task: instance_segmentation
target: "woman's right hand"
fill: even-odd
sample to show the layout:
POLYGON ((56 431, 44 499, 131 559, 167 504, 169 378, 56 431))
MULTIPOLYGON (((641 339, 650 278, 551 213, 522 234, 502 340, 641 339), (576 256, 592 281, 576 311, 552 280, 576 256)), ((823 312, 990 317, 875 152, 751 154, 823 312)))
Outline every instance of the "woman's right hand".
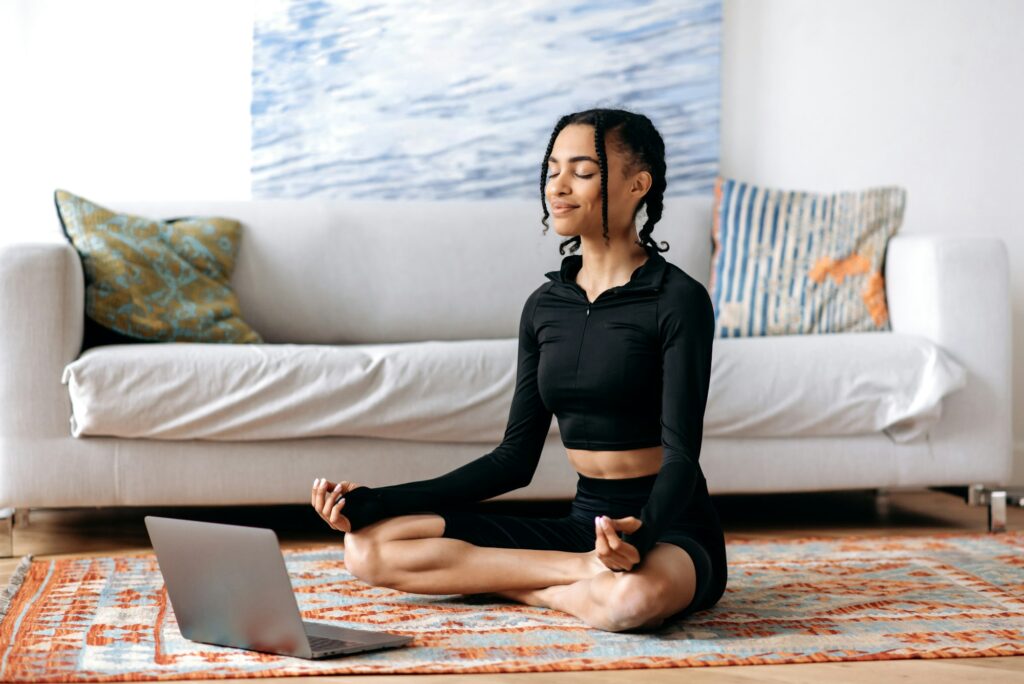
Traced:
POLYGON ((319 515, 331 528, 344 532, 351 532, 351 522, 344 516, 339 512, 345 505, 344 495, 350 491, 362 485, 346 481, 335 483, 325 479, 319 478, 314 480, 311 499, 312 505, 319 515))

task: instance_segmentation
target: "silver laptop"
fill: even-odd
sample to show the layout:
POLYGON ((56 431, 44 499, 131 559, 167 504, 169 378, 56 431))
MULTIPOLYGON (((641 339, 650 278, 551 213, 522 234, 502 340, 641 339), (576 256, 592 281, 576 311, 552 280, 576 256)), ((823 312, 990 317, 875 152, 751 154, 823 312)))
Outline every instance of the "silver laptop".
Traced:
POLYGON ((413 636, 343 627, 303 620, 296 600, 276 534, 270 529, 151 516, 144 516, 145 523, 181 634, 192 641, 311 659, 402 646, 413 640, 413 636))

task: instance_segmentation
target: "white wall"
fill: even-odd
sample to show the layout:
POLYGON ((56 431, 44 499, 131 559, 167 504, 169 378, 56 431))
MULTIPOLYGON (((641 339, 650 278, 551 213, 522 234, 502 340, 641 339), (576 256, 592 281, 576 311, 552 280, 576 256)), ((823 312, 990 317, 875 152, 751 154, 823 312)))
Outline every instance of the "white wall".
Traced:
MULTIPOLYGON (((909 188, 904 230, 992 235, 1002 238, 1010 250, 1015 340, 1024 339, 1024 222, 1017 211, 1024 150, 1024 40, 1024 1, 1005 0, 724 0, 721 165, 722 174, 778 187, 830 191, 894 182, 909 188)), ((139 199, 245 199, 250 197, 251 2, 103 0, 0 0, 0 181, 4 202, 0 240, 59 239, 52 202, 52 189, 60 186, 103 203, 139 199)), ((1024 484, 1024 344, 1018 343, 1014 367, 1016 463, 1015 482, 1024 484)))
POLYGON ((51 193, 58 186, 102 203, 130 199, 249 199, 252 8, 250 2, 195 0, 0 0, 0 184, 4 199, 0 243, 21 239, 61 240, 51 193))
POLYGON ((903 231, 999 236, 1008 246, 1013 294, 1015 483, 1024 484, 1024 305, 1024 212, 1020 211, 1021 183, 1024 179, 1024 49, 1024 1, 1005 0, 724 0, 721 172, 750 182, 795 189, 831 191, 898 182, 909 189, 903 231))

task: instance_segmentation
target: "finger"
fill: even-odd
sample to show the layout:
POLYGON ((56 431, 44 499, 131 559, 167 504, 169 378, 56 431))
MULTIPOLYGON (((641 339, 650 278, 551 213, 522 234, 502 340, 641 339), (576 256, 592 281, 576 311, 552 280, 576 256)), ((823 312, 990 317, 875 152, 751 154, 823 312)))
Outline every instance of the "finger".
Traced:
POLYGON ((600 560, 610 569, 618 569, 619 563, 615 553, 610 549, 605 531, 598 520, 595 520, 596 530, 596 547, 600 560))
MULTIPOLYGON (((626 561, 625 566, 627 570, 632 569, 636 564, 640 562, 640 554, 636 547, 623 539, 616 534, 616 538, 619 544, 618 549, 620 553, 626 561)), ((635 517, 631 520, 637 520, 635 517)))
POLYGON ((340 495, 340 485, 336 485, 329 491, 324 491, 324 498, 321 509, 323 518, 328 521, 331 513, 331 510, 336 502, 337 495, 340 495))
POLYGON ((615 532, 612 522, 608 518, 602 517, 602 530, 609 548, 609 554, 619 570, 628 567, 628 557, 623 551, 624 544, 615 532))
POLYGON ((327 500, 336 484, 325 478, 317 478, 314 482, 312 504, 319 514, 324 518, 323 512, 327 500))
POLYGON ((602 517, 600 519, 600 528, 602 533, 609 548, 609 552, 614 555, 618 555, 618 550, 620 545, 620 541, 606 518, 602 517))
POLYGON ((313 490, 313 506, 317 511, 320 514, 323 504, 324 486, 326 482, 323 478, 317 478, 315 486, 313 490))
POLYGON ((616 553, 625 570, 630 570, 640 561, 639 553, 635 546, 621 538, 615 530, 613 525, 617 522, 622 524, 623 520, 611 521, 612 527, 611 531, 606 529, 606 533, 610 538, 609 545, 616 553))
POLYGON ((623 568, 628 571, 633 569, 640 561, 639 553, 634 546, 628 543, 624 542, 620 548, 620 552, 623 558, 623 568))
POLYGON ((617 557, 623 568, 627 570, 632 568, 639 560, 639 556, 637 550, 632 545, 627 542, 622 542, 620 539, 620 544, 617 550, 617 557))
POLYGON ((324 508, 324 488, 328 481, 322 477, 316 477, 316 486, 313 487, 313 508, 316 509, 316 514, 323 518, 324 514, 321 512, 324 508))
POLYGON ((314 479, 311 491, 311 503, 315 508, 319 508, 318 503, 318 494, 323 491, 323 487, 329 484, 328 480, 319 477, 314 479))
POLYGON ((345 504, 345 500, 342 496, 332 508, 329 517, 329 521, 333 527, 340 530, 341 522, 344 518, 340 512, 345 504))
POLYGON ((602 529, 604 530, 610 549, 617 554, 621 545, 621 541, 616 533, 612 523, 607 517, 602 517, 602 529))
POLYGON ((331 511, 338 501, 339 497, 343 496, 341 489, 340 484, 335 484, 333 488, 327 489, 325 492, 324 507, 323 511, 325 519, 329 519, 331 511))
POLYGON ((596 536, 595 543, 599 556, 605 556, 609 553, 609 549, 605 535, 603 534, 603 530, 599 522, 599 519, 595 519, 595 528, 596 536))

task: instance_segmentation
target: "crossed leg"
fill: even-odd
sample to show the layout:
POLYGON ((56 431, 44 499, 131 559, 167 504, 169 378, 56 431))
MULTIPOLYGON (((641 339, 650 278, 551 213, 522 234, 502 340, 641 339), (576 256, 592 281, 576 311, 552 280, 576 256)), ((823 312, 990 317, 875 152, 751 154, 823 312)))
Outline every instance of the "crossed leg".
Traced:
POLYGON ((615 572, 606 569, 591 577, 582 579, 567 585, 559 585, 529 590, 507 590, 496 593, 532 605, 552 608, 574 615, 591 625, 612 631, 658 628, 667 618, 686 608, 694 598, 696 587, 696 572, 692 558, 685 550, 673 544, 659 542, 635 568, 628 572, 615 572))
POLYGON ((611 631, 655 627, 690 603, 696 584, 694 564, 688 553, 674 544, 658 543, 632 571, 619 573, 607 569, 596 556, 596 551, 582 553, 546 550, 482 547, 457 539, 443 537, 445 522, 441 515, 425 513, 383 519, 344 536, 346 569, 366 583, 414 593, 435 594, 467 594, 491 592, 532 605, 548 607, 570 613, 595 628, 611 631))
POLYGON ((356 577, 370 584, 423 594, 468 594, 490 592, 506 589, 524 589, 571 583, 594 574, 586 554, 556 550, 481 547, 459 539, 442 537, 445 521, 439 514, 426 513, 386 518, 344 535, 346 568, 356 577))

